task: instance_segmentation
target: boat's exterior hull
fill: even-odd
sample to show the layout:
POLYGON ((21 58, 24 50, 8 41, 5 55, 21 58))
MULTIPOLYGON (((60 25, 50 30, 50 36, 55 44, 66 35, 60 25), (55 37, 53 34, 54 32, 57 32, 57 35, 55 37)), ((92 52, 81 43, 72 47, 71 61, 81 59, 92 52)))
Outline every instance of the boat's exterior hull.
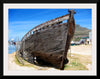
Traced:
POLYGON ((21 47, 19 51, 19 52, 24 59, 31 62, 31 63, 35 61, 33 61, 35 56, 37 58, 37 62, 41 62, 41 61, 52 65, 57 68, 62 69, 64 69, 64 64, 68 63, 67 54, 72 38, 74 34, 75 28, 75 24, 74 17, 70 14, 69 18, 67 22, 68 23, 63 23, 61 24, 57 23, 54 25, 50 25, 52 26, 47 27, 43 30, 37 32, 33 34, 32 34, 21 43, 21 47))

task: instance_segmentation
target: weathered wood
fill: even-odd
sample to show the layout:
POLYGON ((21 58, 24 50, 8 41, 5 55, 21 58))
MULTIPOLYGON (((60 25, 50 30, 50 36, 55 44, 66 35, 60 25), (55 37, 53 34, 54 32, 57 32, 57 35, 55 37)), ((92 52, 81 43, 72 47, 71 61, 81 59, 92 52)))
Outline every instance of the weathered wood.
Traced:
POLYGON ((68 50, 70 46, 71 41, 73 37, 75 30, 75 24, 74 17, 74 13, 77 13, 73 11, 75 10, 69 10, 70 14, 69 19, 67 23, 68 25, 67 24, 68 28, 68 31, 66 40, 65 51, 64 51, 61 63, 60 69, 63 70, 64 68, 64 60, 66 59, 68 50))
MULTIPOLYGON (((61 19, 66 19, 68 19, 63 16, 62 18, 60 16, 60 20, 59 18, 54 19, 49 22, 52 22, 53 20, 54 23, 47 27, 45 26, 43 30, 41 29, 42 30, 37 30, 37 32, 33 34, 32 34, 23 41, 25 41, 24 51, 28 52, 27 53, 25 57, 29 59, 32 57, 33 55, 33 57, 37 57, 37 61, 40 62, 40 61, 51 64, 52 65, 55 67, 56 67, 63 70, 64 68, 64 66, 67 62, 68 64, 67 54, 70 44, 72 38, 74 34, 75 28, 74 13, 73 15, 74 11, 73 10, 68 12, 70 12, 70 15, 67 23, 63 23, 61 24, 59 23, 60 21, 57 23, 56 24, 57 19, 62 21, 61 19), (29 57, 30 55, 31 57, 29 57)), ((22 48, 24 44, 23 44, 24 42, 22 42, 21 47, 19 51, 21 53, 23 52, 23 48, 22 48)), ((42 25, 48 23, 47 21, 46 23, 40 24, 42 25)), ((32 30, 33 32, 33 29, 32 30)))

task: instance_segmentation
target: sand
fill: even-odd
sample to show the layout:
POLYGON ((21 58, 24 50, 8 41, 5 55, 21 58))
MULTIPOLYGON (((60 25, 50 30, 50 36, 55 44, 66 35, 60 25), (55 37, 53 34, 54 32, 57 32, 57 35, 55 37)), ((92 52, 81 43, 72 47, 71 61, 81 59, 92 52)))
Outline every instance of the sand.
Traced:
POLYGON ((92 45, 86 45, 82 44, 84 45, 79 45, 71 46, 69 50, 70 53, 70 50, 72 54, 73 53, 84 55, 91 55, 92 53, 92 45))
MULTIPOLYGON (((69 53, 75 54, 79 54, 85 56, 85 59, 84 57, 80 57, 80 59, 87 61, 87 60, 92 62, 92 45, 90 44, 91 45, 86 45, 82 44, 84 45, 79 45, 71 46, 69 50, 69 53)), ((81 63, 86 66, 86 69, 87 67, 89 71, 90 70, 92 69, 92 63, 90 64, 86 64, 88 65, 81 63)))

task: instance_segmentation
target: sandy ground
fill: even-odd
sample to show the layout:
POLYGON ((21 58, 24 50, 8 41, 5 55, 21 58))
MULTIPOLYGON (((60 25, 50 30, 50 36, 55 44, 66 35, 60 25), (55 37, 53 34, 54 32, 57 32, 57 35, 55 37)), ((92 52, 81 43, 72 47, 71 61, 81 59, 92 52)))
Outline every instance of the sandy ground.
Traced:
POLYGON ((8 61, 9 59, 8 64, 8 69, 11 70, 21 70, 19 69, 24 70, 35 70, 35 68, 33 68, 23 67, 18 65, 14 62, 15 58, 15 52, 13 53, 8 55, 8 61))
MULTIPOLYGON (((81 57, 81 59, 84 59, 85 61, 89 60, 87 61, 92 61, 92 45, 83 45, 85 44, 81 45, 71 46, 69 50, 70 53, 79 54, 87 57, 83 58, 85 57, 81 57), (85 60, 85 58, 86 58, 86 59, 85 60)), ((85 65, 90 71, 92 68, 92 63, 90 64, 85 65)), ((84 65, 84 64, 83 63, 83 65, 84 65)))
POLYGON ((77 45, 75 46, 71 46, 69 50, 70 53, 70 50, 72 54, 73 53, 84 55, 91 55, 92 53, 91 54, 92 50, 92 45, 77 45))
MULTIPOLYGON (((14 62, 15 58, 15 52, 13 53, 8 55, 8 69, 11 70, 58 70, 54 68, 50 68, 44 67, 46 68, 37 66, 33 65, 36 67, 27 67, 23 66, 25 67, 21 66, 20 66, 14 62)), ((71 50, 69 50, 69 52, 83 55, 87 55, 91 56, 91 48, 92 50, 91 45, 78 45, 76 46, 71 46, 71 50)), ((89 64, 85 66, 90 70, 92 66, 90 65, 92 64, 89 64)))
POLYGON ((8 54, 8 70, 12 71, 13 70, 15 71, 18 70, 22 71, 25 70, 31 71, 36 70, 58 70, 58 69, 47 67, 43 67, 37 66, 33 64, 33 67, 29 67, 21 66, 15 63, 15 52, 11 54, 8 54))

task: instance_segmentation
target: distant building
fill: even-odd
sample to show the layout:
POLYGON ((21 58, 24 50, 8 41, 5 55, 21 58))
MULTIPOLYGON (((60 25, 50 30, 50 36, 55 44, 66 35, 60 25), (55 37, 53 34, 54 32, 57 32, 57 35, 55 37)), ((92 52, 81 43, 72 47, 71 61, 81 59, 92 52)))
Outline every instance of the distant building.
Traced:
POLYGON ((92 43, 92 32, 89 32, 89 36, 90 44, 92 43))
POLYGON ((80 40, 76 42, 72 41, 71 44, 72 45, 76 45, 85 44, 85 45, 93 43, 92 42, 92 34, 93 33, 89 32, 88 36, 82 36, 80 40))
POLYGON ((83 44, 89 44, 88 41, 89 37, 82 37, 81 39, 83 42, 83 44))
POLYGON ((91 44, 92 40, 92 34, 93 33, 89 32, 89 37, 82 37, 81 40, 84 40, 84 44, 91 44))

